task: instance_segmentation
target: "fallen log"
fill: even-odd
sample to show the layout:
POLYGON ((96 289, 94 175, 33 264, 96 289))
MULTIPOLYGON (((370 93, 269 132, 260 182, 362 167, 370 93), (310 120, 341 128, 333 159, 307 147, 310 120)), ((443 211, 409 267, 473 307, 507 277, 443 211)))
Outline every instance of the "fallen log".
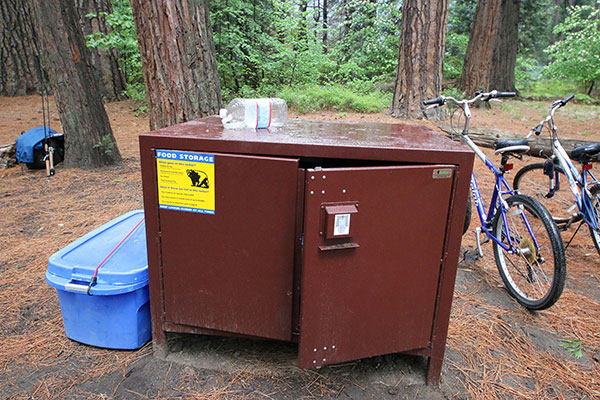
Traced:
MULTIPOLYGON (((499 139, 524 139, 527 133, 516 133, 500 130, 496 128, 469 128, 469 136, 477 145, 490 148, 493 148, 493 143, 499 139)), ((552 154, 551 142, 551 138, 547 136, 537 136, 533 135, 528 138, 530 149, 527 154, 532 156, 545 158, 547 156, 552 154)), ((561 143, 569 155, 574 148, 582 145, 589 144, 594 142, 578 139, 559 138, 561 143)), ((448 125, 438 125, 439 128, 455 141, 460 141, 460 134, 456 135, 455 130, 448 125)), ((598 162, 598 155, 593 159, 598 162)))
POLYGON ((10 143, 12 144, 0 145, 0 168, 9 168, 14 166, 17 164, 16 155, 16 143, 10 143))

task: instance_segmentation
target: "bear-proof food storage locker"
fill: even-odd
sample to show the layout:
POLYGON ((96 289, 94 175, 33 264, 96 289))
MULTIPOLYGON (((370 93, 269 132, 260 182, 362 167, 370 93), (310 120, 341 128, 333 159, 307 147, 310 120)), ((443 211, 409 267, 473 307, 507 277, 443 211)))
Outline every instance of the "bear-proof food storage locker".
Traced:
POLYGON ((429 357, 427 382, 438 383, 445 346, 473 158, 473 152, 423 126, 396 124, 364 124, 293 120, 281 128, 269 130, 224 130, 219 117, 208 117, 140 135, 140 143, 149 268, 149 279, 154 352, 164 357, 167 351, 166 332, 179 332, 256 337, 298 342, 300 367, 314 367, 383 354, 403 352, 429 357))

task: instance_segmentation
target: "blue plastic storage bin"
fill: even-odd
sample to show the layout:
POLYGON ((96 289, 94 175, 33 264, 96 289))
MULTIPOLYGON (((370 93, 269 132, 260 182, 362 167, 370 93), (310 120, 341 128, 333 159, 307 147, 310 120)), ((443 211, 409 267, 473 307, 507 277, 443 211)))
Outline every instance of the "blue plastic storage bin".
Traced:
POLYGON ((54 254, 49 258, 46 282, 57 290, 66 336, 73 340, 86 344, 100 347, 116 349, 136 349, 144 345, 151 337, 151 327, 149 301, 145 226, 142 222, 135 230, 99 269, 96 283, 91 290, 92 297, 87 295, 88 285, 98 265, 144 217, 144 210, 135 210, 121 216, 85 235, 54 254))

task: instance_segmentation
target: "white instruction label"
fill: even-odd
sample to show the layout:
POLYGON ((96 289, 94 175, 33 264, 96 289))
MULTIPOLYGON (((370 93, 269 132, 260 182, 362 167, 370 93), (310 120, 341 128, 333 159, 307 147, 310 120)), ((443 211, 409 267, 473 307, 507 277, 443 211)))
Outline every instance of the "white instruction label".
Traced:
POLYGON ((335 214, 334 225, 334 236, 343 235, 348 235, 350 231, 349 232, 350 224, 350 214, 337 214, 336 216, 335 214))

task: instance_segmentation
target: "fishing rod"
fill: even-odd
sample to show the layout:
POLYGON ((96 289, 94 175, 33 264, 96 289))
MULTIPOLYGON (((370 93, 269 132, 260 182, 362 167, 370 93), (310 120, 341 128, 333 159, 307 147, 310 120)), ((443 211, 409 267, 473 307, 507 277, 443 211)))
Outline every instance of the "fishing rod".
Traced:
POLYGON ((50 110, 48 97, 45 82, 44 73, 41 64, 41 54, 40 52, 38 65, 39 69, 40 87, 41 91, 42 103, 43 125, 44 129, 44 153, 45 151, 44 159, 46 167, 46 172, 47 176, 52 176, 55 174, 54 163, 54 148, 49 144, 50 132, 50 110))

